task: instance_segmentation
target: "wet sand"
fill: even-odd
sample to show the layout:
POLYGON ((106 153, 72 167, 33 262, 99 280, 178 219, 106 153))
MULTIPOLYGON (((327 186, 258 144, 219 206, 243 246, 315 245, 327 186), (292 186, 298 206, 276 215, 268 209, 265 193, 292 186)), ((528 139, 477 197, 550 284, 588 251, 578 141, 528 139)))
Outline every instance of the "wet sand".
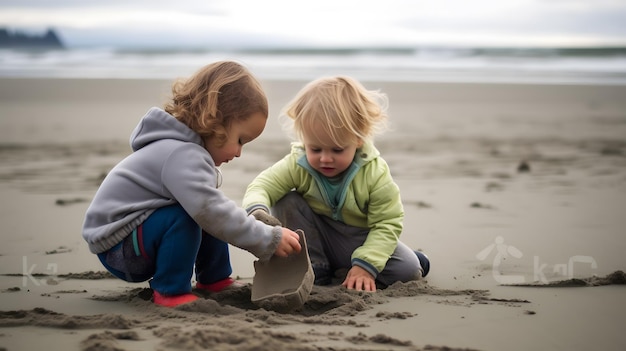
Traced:
MULTIPOLYGON (((433 269, 424 281, 398 284, 372 294, 345 290, 337 286, 314 288, 304 307, 284 313, 262 309, 250 302, 250 285, 234 292, 212 295, 182 308, 168 309, 152 305, 147 283, 131 284, 109 277, 80 237, 83 215, 103 175, 130 151, 127 140, 134 126, 149 107, 162 104, 169 90, 170 81, 142 80, 0 79, 0 192, 4 201, 0 204, 0 349, 14 350, 50 347, 67 350, 209 349, 336 350, 429 350, 446 349, 517 350, 537 349, 576 350, 591 349, 620 350, 626 347, 621 326, 626 322, 626 308, 623 303, 626 241, 626 215, 626 86, 588 86, 363 82, 369 89, 380 89, 389 95, 392 129, 376 140, 401 189, 406 215, 403 242, 430 255, 433 269)), ((265 81, 272 112, 265 133, 245 148, 241 158, 223 167, 225 193, 239 202, 251 178, 289 151, 288 138, 281 129, 276 114, 305 82, 265 81)), ((252 254, 231 248, 234 275, 251 285, 254 272, 252 254)))

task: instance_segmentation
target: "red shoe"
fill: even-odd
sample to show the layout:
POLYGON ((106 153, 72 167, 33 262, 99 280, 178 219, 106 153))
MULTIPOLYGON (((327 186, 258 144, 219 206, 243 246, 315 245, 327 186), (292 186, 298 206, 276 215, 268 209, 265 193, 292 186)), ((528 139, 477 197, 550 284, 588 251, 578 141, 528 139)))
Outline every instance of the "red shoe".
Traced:
POLYGON ((174 307, 195 301, 198 299, 198 296, 188 293, 177 295, 166 296, 161 294, 154 290, 153 295, 153 299, 155 304, 166 307, 174 307))
POLYGON ((205 284, 198 282, 196 284, 196 289, 203 290, 208 292, 215 293, 227 290, 244 287, 245 285, 229 277, 222 280, 209 284, 205 284))

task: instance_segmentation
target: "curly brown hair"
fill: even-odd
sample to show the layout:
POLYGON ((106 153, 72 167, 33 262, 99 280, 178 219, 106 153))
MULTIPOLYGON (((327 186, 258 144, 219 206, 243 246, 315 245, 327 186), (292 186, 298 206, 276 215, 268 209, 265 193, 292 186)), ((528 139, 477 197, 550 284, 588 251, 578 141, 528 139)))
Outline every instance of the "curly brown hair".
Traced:
POLYGON ((226 142, 228 130, 233 122, 247 119, 253 113, 262 112, 267 119, 268 113, 268 101, 259 81, 251 74, 249 70, 240 64, 232 61, 219 61, 201 68, 198 72, 188 79, 175 81, 172 87, 172 99, 164 106, 164 110, 199 134, 203 140, 214 137, 218 146, 226 142))

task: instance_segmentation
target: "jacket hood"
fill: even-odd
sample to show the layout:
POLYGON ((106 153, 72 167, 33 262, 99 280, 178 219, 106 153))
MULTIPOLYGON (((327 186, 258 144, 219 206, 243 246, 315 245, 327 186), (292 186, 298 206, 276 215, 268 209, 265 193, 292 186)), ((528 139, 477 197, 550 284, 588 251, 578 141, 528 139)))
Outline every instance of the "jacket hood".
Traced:
POLYGON ((130 140, 130 144, 133 151, 136 151, 153 142, 158 140, 171 139, 194 143, 199 145, 203 144, 200 136, 184 124, 179 121, 174 117, 160 108, 153 107, 145 114, 131 135, 130 140))

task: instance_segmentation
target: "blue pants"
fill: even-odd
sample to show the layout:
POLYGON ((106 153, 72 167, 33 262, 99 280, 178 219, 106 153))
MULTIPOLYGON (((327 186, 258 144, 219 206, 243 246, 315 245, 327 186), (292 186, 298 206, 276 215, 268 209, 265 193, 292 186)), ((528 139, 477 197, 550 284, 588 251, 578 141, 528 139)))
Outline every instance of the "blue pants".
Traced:
POLYGON ((145 221, 122 241, 108 251, 98 254, 99 259, 107 270, 120 279, 131 282, 141 282, 151 279, 150 284, 151 288, 164 295, 176 295, 191 292, 191 281, 195 263, 196 280, 204 284, 210 284, 229 277, 232 273, 228 244, 202 231, 201 227, 190 217, 180 205, 176 204, 161 208, 152 213, 145 221))

